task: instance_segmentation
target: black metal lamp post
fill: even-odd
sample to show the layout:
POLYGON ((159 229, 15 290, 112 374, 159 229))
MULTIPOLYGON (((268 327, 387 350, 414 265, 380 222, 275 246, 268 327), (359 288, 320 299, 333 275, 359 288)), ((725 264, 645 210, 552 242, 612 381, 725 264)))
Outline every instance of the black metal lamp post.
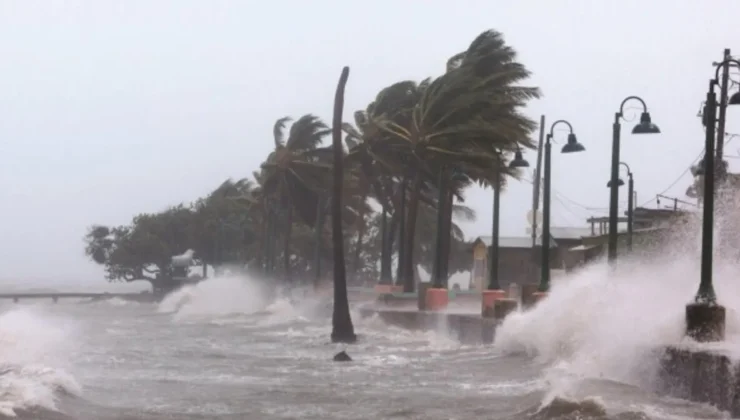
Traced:
POLYGON ((629 96, 622 101, 619 111, 615 115, 615 120, 613 126, 613 134, 611 164, 609 215, 608 258, 609 263, 615 263, 617 258, 618 220, 618 186, 620 155, 620 136, 621 128, 620 121, 623 117, 624 107, 627 102, 634 99, 640 102, 643 108, 639 123, 633 127, 632 134, 653 134, 660 133, 658 126, 652 123, 651 118, 644 100, 636 96, 629 96))
POLYGON ((546 138, 544 162, 544 169, 543 216, 542 231, 541 274, 541 278, 538 291, 543 293, 549 291, 550 275, 550 218, 551 196, 551 142, 555 126, 561 123, 567 125, 570 131, 568 135, 567 143, 562 147, 561 153, 572 153, 585 151, 585 147, 578 142, 573 130, 572 126, 568 121, 562 120, 557 120, 551 126, 550 131, 546 138))
MULTIPOLYGON (((624 166, 627 170, 628 176, 628 202, 627 219, 628 231, 627 246, 629 251, 631 252, 633 248, 633 232, 634 210, 634 185, 633 174, 629 166, 625 162, 620 162, 620 165, 624 166)), ((623 179, 619 178, 617 184, 618 188, 624 185, 623 179)), ((611 180, 607 182, 607 187, 611 189, 611 180)))
MULTIPOLYGON (((492 232, 492 242, 489 254, 489 280, 487 290, 500 290, 499 275, 499 231, 500 209, 500 201, 501 171, 497 167, 494 171, 493 188, 493 209, 492 232)), ((529 167, 529 163, 524 159, 521 150, 517 150, 513 159, 509 164, 509 168, 520 168, 529 167)))
MULTIPOLYGON (((686 307, 686 314, 687 334, 698 341, 720 341, 724 339, 725 325, 725 308, 717 304, 715 292, 713 286, 713 250, 715 177, 717 168, 715 166, 715 146, 717 101, 714 88, 718 84, 719 76, 719 71, 725 64, 734 63, 740 66, 740 62, 733 59, 727 59, 717 65, 714 79, 710 80, 704 112, 706 124, 705 153, 703 164, 697 170, 697 175, 704 175, 702 240, 700 285, 695 297, 695 301, 686 307)), ((740 92, 732 95, 728 102, 731 106, 740 104, 740 92)))

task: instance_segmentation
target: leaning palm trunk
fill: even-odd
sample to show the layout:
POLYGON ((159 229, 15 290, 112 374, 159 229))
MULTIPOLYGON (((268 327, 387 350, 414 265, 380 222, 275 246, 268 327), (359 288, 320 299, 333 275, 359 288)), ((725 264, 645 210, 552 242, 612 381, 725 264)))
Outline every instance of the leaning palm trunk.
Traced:
POLYGON ((446 279, 443 273, 446 257, 445 250, 447 245, 445 235, 449 238, 446 222, 448 195, 447 191, 448 183, 446 176, 446 170, 442 168, 439 175, 438 196, 436 214, 437 217, 433 266, 431 276, 431 280, 434 288, 442 288, 446 287, 446 279))
POLYGON ((415 170, 411 190, 411 194, 408 205, 407 218, 404 241, 404 253, 403 270, 404 292, 409 293, 416 291, 415 290, 414 265, 415 267, 413 251, 415 242, 415 232, 422 182, 422 174, 420 170, 415 170))
POLYGON ((292 282, 291 275, 291 246, 293 217, 292 204, 288 198, 288 204, 286 208, 284 244, 284 252, 283 256, 284 260, 284 278, 286 283, 289 284, 292 282))
POLYGON ((396 285, 403 285, 406 254, 405 251, 405 240, 407 212, 406 209, 407 199, 406 201, 407 180, 405 176, 401 182, 399 203, 397 212, 398 216, 397 219, 394 214, 394 220, 398 221, 397 269, 396 280, 396 285))
POLYGON ((454 193, 450 188, 447 192, 445 212, 444 223, 444 234, 442 235, 443 243, 442 251, 443 253, 441 262, 442 264, 440 268, 440 276, 446 287, 448 287, 449 275, 449 264, 452 236, 452 211, 454 200, 454 193))
POLYGON ((334 249, 334 297, 331 338, 333 342, 351 343, 356 341, 356 337, 350 314, 347 291, 346 270, 344 256, 344 242, 342 224, 342 215, 343 171, 342 128, 342 114, 344 102, 344 92, 349 73, 349 67, 344 67, 340 77, 335 96, 332 133, 333 159, 333 185, 332 208, 331 214, 332 218, 332 237, 334 249))
POLYGON ((359 215, 357 240, 355 250, 353 263, 354 279, 357 284, 361 277, 361 258, 364 236, 365 236, 366 226, 364 212, 359 215))
POLYGON ((388 285, 392 283, 391 264, 391 239, 392 235, 388 230, 387 209, 384 204, 382 209, 381 230, 381 267, 379 284, 383 284, 388 285))
POLYGON ((314 275, 314 281, 313 283, 314 289, 318 289, 321 279, 321 263, 323 235, 325 204, 323 198, 319 198, 317 205, 317 212, 314 230, 315 238, 315 250, 313 267, 314 275))

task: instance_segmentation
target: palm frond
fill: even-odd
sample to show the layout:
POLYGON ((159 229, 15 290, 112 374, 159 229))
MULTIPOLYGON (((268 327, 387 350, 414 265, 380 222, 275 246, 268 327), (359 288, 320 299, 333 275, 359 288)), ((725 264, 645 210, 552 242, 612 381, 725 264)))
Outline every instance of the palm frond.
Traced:
POLYGON ((273 130, 274 143, 276 149, 280 147, 284 146, 284 130, 288 122, 292 120, 290 117, 286 116, 277 120, 274 125, 273 130))

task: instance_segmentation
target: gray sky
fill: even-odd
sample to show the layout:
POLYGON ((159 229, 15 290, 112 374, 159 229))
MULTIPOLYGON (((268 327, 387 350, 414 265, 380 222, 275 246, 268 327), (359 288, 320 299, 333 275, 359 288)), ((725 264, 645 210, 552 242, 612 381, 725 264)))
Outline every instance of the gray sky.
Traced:
MULTIPOLYGON (((351 66, 345 114, 364 107, 383 86, 405 79, 440 75, 449 56, 464 49, 477 34, 488 28, 500 30, 534 74, 531 84, 541 87, 545 96, 526 110, 535 119, 546 113, 549 123, 562 117, 571 121, 587 153, 553 156, 553 226, 582 225, 591 212, 582 207, 606 208, 612 118, 622 99, 631 94, 643 96, 663 134, 655 136, 630 136, 632 122, 623 125, 622 158, 633 167, 640 204, 666 189, 694 160, 703 147, 703 131, 696 114, 713 71, 710 63, 721 58, 722 51, 740 38, 740 2, 733 0, 705 2, 684 0, 658 1, 459 1, 453 6, 440 0, 312 1, 7 1, 0 2, 0 124, 0 198, 4 217, 0 220, 2 275, 5 282, 103 282, 101 270, 84 258, 82 237, 90 223, 125 224, 137 212, 152 211, 205 194, 225 179, 249 176, 272 147, 271 128, 277 117, 315 113, 329 121, 336 81, 343 65, 351 66)), ((502 236, 524 236, 525 214, 531 204, 531 184, 514 182, 502 197, 502 236)), ((490 231, 491 191, 470 190, 467 203, 478 211, 479 221, 465 227, 472 237, 490 231)), ((691 177, 687 175, 665 194, 682 197, 691 177)), ((740 111, 729 111, 728 131, 740 133, 740 111)), ((727 146, 727 154, 737 155, 740 142, 727 146)))

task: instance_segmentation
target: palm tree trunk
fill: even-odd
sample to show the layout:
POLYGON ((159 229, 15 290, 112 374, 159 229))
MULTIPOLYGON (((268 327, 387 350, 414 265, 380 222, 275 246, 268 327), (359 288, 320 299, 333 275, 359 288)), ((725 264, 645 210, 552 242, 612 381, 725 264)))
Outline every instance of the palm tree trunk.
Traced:
POLYGON ((445 213, 444 222, 444 235, 442 236, 443 240, 443 253, 442 264, 440 268, 440 276, 446 288, 449 288, 448 281, 449 283, 449 263, 452 238, 452 212, 454 200, 454 194, 451 188, 447 192, 445 213))
POLYGON ((261 235, 261 248, 260 252, 262 272, 264 276, 268 273, 269 255, 269 247, 270 223, 269 212, 266 207, 266 204, 263 204, 262 209, 262 217, 263 223, 261 235))
MULTIPOLYGON (((445 249, 446 244, 445 235, 447 231, 446 222, 448 195, 447 191, 448 181, 446 175, 446 171, 443 167, 440 171, 438 184, 437 217, 433 266, 431 276, 432 287, 437 288, 441 288, 445 287, 445 282, 442 276, 442 270, 444 269, 445 249)), ((449 236, 448 232, 446 236, 449 236)))
POLYGON ((406 255, 405 250, 406 219, 407 214, 406 209, 407 200, 406 199, 407 180, 404 176, 400 186, 400 198, 397 212, 398 216, 398 240, 396 285, 403 285, 404 271, 406 255))
POLYGON ((382 209, 381 232, 381 268, 379 284, 385 284, 387 285, 392 284, 391 263, 391 257, 390 240, 391 236, 388 230, 387 209, 384 204, 382 209))
POLYGON ((292 231, 293 217, 292 204, 289 198, 286 201, 288 202, 285 210, 286 212, 284 244, 284 252, 283 256, 284 260, 284 276, 285 282, 289 284, 292 282, 291 275, 291 245, 292 231))
POLYGON ((409 200, 407 213, 408 217, 405 236, 404 246, 405 250, 404 269, 404 292, 410 293, 415 291, 414 267, 415 263, 413 256, 413 252, 415 241, 415 231, 419 205, 420 193, 422 182, 422 174, 420 170, 415 170, 411 191, 411 195, 409 200))
POLYGON ((319 197, 317 207, 317 213, 315 227, 315 243, 314 268, 314 281, 313 283, 314 289, 317 289, 320 283, 321 277, 321 264, 322 246, 324 219, 325 204, 323 199, 319 197))
POLYGON ((276 245, 275 245, 277 233, 276 220, 276 216, 274 210, 268 207, 267 212, 267 234, 265 246, 266 246, 266 256, 267 254, 265 272, 273 276, 275 269, 276 245))
POLYGON ((366 224, 364 218, 364 214, 359 215, 359 222, 357 240, 354 257, 353 264, 354 279, 357 284, 361 276, 360 272, 361 266, 361 257, 363 242, 365 234, 366 228, 366 224))
POLYGON ((342 126, 342 114, 344 103, 344 92, 349 74, 349 67, 344 67, 340 77, 335 96, 332 132, 333 160, 333 179, 332 214, 332 237, 334 249, 334 297, 331 338, 333 342, 351 343, 356 341, 356 337, 350 314, 347 291, 346 272, 344 257, 344 251, 342 218, 343 169, 342 126))

